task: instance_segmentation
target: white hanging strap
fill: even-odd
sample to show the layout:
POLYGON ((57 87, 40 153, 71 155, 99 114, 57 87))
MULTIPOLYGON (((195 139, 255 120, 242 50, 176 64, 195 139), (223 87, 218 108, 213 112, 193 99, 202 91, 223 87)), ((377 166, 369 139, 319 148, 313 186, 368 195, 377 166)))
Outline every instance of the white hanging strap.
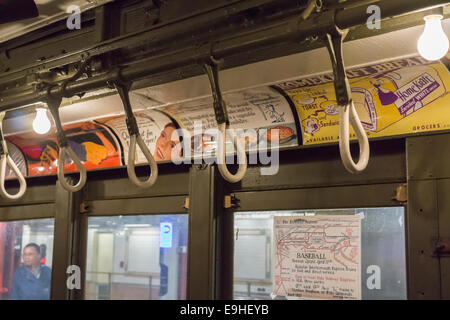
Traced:
POLYGON ((114 84, 120 96, 123 103, 126 116, 126 122, 130 138, 130 144, 128 152, 128 157, 127 170, 129 178, 136 186, 143 188, 150 188, 155 184, 158 176, 158 169, 157 164, 149 149, 143 140, 140 134, 136 119, 133 114, 129 97, 129 93, 130 85, 122 81, 118 80, 114 84), (147 160, 150 170, 150 176, 144 181, 140 180, 136 175, 135 170, 135 166, 136 144, 140 147, 147 160))
POLYGON ((340 122, 339 139, 340 154, 344 166, 350 173, 360 173, 365 169, 368 163, 370 152, 369 141, 355 109, 353 101, 351 101, 348 105, 339 108, 339 124, 340 122), (359 144, 360 149, 358 162, 356 164, 353 160, 350 152, 349 133, 349 123, 351 124, 356 134, 359 144))
POLYGON ((337 100, 339 107, 339 142, 340 154, 344 167, 351 173, 361 173, 367 166, 370 155, 370 148, 367 136, 356 111, 351 95, 351 88, 345 70, 343 59, 342 44, 348 30, 343 31, 336 27, 331 33, 326 34, 327 46, 332 64, 334 77, 334 84, 337 100), (357 164, 353 160, 350 152, 349 133, 349 125, 352 125, 358 140, 360 151, 359 158, 357 164))
POLYGON ((223 100, 220 89, 218 75, 218 65, 220 62, 216 60, 211 56, 209 61, 203 65, 209 78, 214 100, 214 104, 213 105, 220 136, 217 154, 218 169, 224 179, 231 183, 239 182, 245 175, 247 168, 247 160, 245 150, 240 143, 234 133, 230 129, 231 138, 237 154, 239 167, 235 174, 230 173, 226 164, 226 130, 229 124, 225 101, 223 100))
POLYGON ((24 177, 12 159, 9 154, 6 155, 2 155, 0 159, 0 196, 10 199, 18 199, 22 197, 26 191, 27 186, 26 181, 24 177), (10 194, 6 191, 5 184, 6 168, 7 164, 10 167, 18 179, 20 184, 19 191, 14 195, 10 194))
POLYGON ((86 169, 85 168, 78 157, 77 157, 75 153, 68 145, 64 147, 60 147, 58 161, 58 179, 63 188, 70 192, 76 192, 82 189, 86 183, 87 177, 86 169), (64 172, 64 166, 66 157, 66 153, 73 160, 80 173, 80 177, 78 183, 72 185, 65 179, 64 172))
POLYGON ((3 130, 2 123, 5 116, 6 112, 0 112, 0 136, 1 140, 0 161, 0 194, 2 197, 15 200, 23 196, 26 191, 27 186, 26 181, 24 177, 17 166, 14 162, 9 154, 6 141, 3 135, 3 130), (6 169, 7 164, 11 168, 13 172, 19 181, 19 191, 15 194, 11 194, 7 192, 5 187, 6 169))
POLYGON ((158 173, 158 167, 156 162, 154 158, 151 154, 149 149, 143 140, 140 134, 135 134, 130 136, 130 143, 128 155, 128 159, 127 170, 129 178, 134 184, 138 186, 143 188, 147 188, 152 187, 155 183, 157 179, 158 173), (145 156, 147 160, 150 167, 151 172, 150 176, 147 180, 143 181, 139 179, 136 175, 135 170, 135 164, 136 144, 138 144, 145 156))
POLYGON ((86 183, 87 177, 87 173, 85 168, 78 157, 68 144, 67 139, 64 133, 60 119, 59 114, 59 107, 61 103, 61 97, 55 98, 50 95, 50 89, 49 87, 47 98, 47 104, 55 122, 57 136, 57 140, 59 145, 58 170, 57 174, 59 182, 64 189, 70 192, 76 192, 82 189, 86 183), (78 181, 75 185, 70 184, 66 179, 64 173, 64 167, 66 156, 67 154, 74 162, 79 171, 80 177, 78 181))
POLYGON ((218 124, 219 131, 221 136, 219 139, 220 146, 218 146, 218 152, 217 156, 218 166, 219 171, 224 179, 230 183, 234 183, 238 182, 243 179, 245 175, 247 167, 247 159, 246 155, 245 150, 241 144, 239 143, 237 138, 232 131, 230 131, 231 139, 236 150, 239 166, 237 171, 235 174, 231 174, 228 169, 226 163, 226 133, 227 129, 226 123, 218 124))

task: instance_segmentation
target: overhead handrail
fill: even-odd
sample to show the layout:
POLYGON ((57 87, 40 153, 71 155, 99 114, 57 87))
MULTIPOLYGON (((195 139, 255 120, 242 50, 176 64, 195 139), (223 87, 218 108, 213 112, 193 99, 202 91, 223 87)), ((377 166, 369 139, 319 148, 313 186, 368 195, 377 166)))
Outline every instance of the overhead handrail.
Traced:
POLYGON ((336 96, 339 108, 339 142, 340 154, 344 167, 351 173, 360 173, 365 169, 368 163, 370 155, 370 149, 368 139, 355 108, 352 98, 351 89, 345 70, 342 47, 343 41, 349 30, 341 30, 336 27, 326 34, 326 41, 332 65, 334 77, 334 84, 336 96), (357 163, 354 162, 350 151, 349 132, 349 123, 353 127, 359 143, 359 159, 357 163))
POLYGON ((303 11, 301 15, 301 17, 303 20, 307 20, 310 16, 314 10, 319 11, 322 9, 322 0, 308 0, 308 2, 305 9, 303 11))
POLYGON ((214 101, 213 105, 216 119, 218 125, 219 135, 217 153, 217 160, 219 172, 225 180, 231 183, 239 182, 245 175, 247 168, 247 159, 245 150, 239 142, 232 129, 228 131, 229 123, 225 100, 224 102, 220 89, 218 75, 218 66, 220 62, 212 57, 203 65, 207 74, 208 75, 212 91, 214 101), (237 154, 239 167, 235 174, 230 173, 227 167, 225 157, 226 159, 226 134, 227 130, 231 136, 232 141, 237 154))
POLYGON ((47 93, 47 105, 53 117, 55 123, 56 129, 56 133, 57 141, 59 145, 58 168, 57 175, 60 182, 63 188, 70 192, 76 192, 82 189, 86 183, 87 177, 86 169, 78 157, 69 145, 62 126, 60 119, 59 112, 59 108, 61 104, 62 98, 61 96, 55 97, 50 94, 51 88, 49 86, 47 93), (65 178, 64 173, 64 166, 67 153, 74 162, 79 171, 80 177, 78 181, 75 185, 71 185, 65 178))
POLYGON ((70 93, 69 95, 66 88, 69 83, 77 81, 85 71, 88 75, 91 75, 89 67, 93 58, 92 56, 82 61, 76 73, 70 77, 64 80, 61 84, 61 90, 62 96, 67 98, 71 97, 70 93))
POLYGON ((24 177, 14 162, 9 154, 6 141, 3 134, 3 128, 2 124, 6 113, 6 111, 0 113, 0 167, 0 194, 2 197, 15 200, 23 196, 26 191, 27 186, 26 181, 24 177), (19 181, 20 186, 19 191, 15 194, 11 194, 7 192, 5 187, 6 169, 7 164, 11 168, 14 173, 19 181))
POLYGON ((150 188, 155 184, 158 176, 158 167, 156 162, 149 149, 143 140, 140 134, 136 119, 133 113, 129 97, 129 91, 132 84, 120 80, 120 76, 117 76, 117 79, 113 83, 119 94, 123 104, 126 116, 126 123, 130 138, 130 143, 128 153, 128 157, 127 170, 129 178, 136 186, 143 188, 150 188), (150 175, 148 179, 143 181, 136 176, 135 169, 135 164, 136 144, 140 147, 147 161, 150 168, 150 175))

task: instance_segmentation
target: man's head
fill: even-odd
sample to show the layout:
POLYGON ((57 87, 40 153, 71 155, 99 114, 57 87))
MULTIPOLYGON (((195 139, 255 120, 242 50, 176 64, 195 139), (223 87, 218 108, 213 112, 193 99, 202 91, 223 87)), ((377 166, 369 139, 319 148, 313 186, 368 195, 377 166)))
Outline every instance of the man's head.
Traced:
POLYGON ((41 256, 40 253, 40 246, 35 243, 29 243, 24 247, 23 252, 23 261, 25 266, 30 267, 37 268, 35 267, 39 266, 41 256))

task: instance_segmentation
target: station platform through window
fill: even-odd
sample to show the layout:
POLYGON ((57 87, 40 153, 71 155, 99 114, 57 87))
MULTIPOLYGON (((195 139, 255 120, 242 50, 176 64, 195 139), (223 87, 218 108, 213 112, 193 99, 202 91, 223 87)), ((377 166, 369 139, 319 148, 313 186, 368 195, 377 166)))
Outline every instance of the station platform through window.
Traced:
POLYGON ((5 222, 0 222, 0 300, 46 300, 50 299, 52 257, 53 253, 54 231, 54 219, 41 219, 17 221, 5 222))
POLYGON ((128 299, 137 300, 186 299, 187 242, 188 226, 188 216, 184 214, 173 215, 131 216, 97 217, 90 217, 88 224, 88 236, 85 293, 85 299, 96 300, 111 300, 128 299))

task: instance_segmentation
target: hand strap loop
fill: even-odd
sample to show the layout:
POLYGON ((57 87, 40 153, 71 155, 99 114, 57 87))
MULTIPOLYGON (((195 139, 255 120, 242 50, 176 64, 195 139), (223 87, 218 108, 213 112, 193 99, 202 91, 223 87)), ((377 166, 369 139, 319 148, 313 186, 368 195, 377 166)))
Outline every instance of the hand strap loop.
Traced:
POLYGON ((0 115, 0 177, 0 195, 5 198, 14 200, 19 198, 23 196, 26 191, 27 186, 26 181, 24 177, 14 162, 9 154, 6 141, 4 138, 3 131, 2 123, 5 116, 6 112, 1 112, 0 115), (11 194, 7 192, 5 187, 6 169, 7 164, 11 168, 13 172, 19 181, 20 186, 19 191, 15 194, 11 194))
POLYGON ((345 70, 343 55, 342 44, 348 30, 343 31, 336 27, 326 34, 327 46, 332 64, 334 77, 334 84, 336 96, 339 107, 339 140, 340 154, 344 167, 351 173, 360 173, 365 169, 368 163, 370 154, 370 148, 367 136, 356 111, 352 98, 351 89, 345 70), (350 152, 349 137, 349 124, 351 124, 357 136, 360 149, 359 161, 356 164, 353 160, 350 152))
POLYGON ((225 180, 231 183, 239 182, 245 175, 247 167, 247 159, 244 146, 243 148, 234 134, 230 129, 232 141, 237 153, 239 166, 238 171, 234 175, 229 172, 226 163, 226 130, 229 126, 229 121, 225 101, 224 101, 220 90, 218 74, 218 64, 221 63, 210 56, 210 60, 203 65, 209 78, 214 100, 214 104, 213 105, 220 136, 217 151, 217 160, 219 172, 225 180))
POLYGON ((55 97, 50 94, 51 88, 49 86, 47 94, 47 104, 50 111, 54 119, 56 127, 56 132, 57 140, 59 145, 58 170, 57 175, 60 182, 63 188, 70 192, 76 192, 82 189, 86 183, 87 177, 86 169, 78 157, 68 144, 67 139, 64 133, 60 119, 59 113, 59 109, 62 99, 61 97, 55 97), (64 166, 65 162, 66 154, 68 154, 75 164, 79 171, 80 175, 79 181, 75 185, 71 185, 65 178, 64 173, 64 166))
POLYGON ((130 143, 128 153, 128 157, 127 170, 129 178, 136 186, 143 188, 151 188, 156 182, 158 174, 158 169, 157 164, 149 149, 141 137, 135 116, 134 116, 129 98, 129 92, 131 85, 123 81, 121 81, 119 76, 119 80, 114 82, 114 85, 118 92, 123 103, 126 116, 126 123, 130 138, 130 143), (144 181, 140 180, 136 175, 135 170, 135 166, 136 144, 140 147, 147 160, 150 170, 150 175, 148 179, 144 181))

